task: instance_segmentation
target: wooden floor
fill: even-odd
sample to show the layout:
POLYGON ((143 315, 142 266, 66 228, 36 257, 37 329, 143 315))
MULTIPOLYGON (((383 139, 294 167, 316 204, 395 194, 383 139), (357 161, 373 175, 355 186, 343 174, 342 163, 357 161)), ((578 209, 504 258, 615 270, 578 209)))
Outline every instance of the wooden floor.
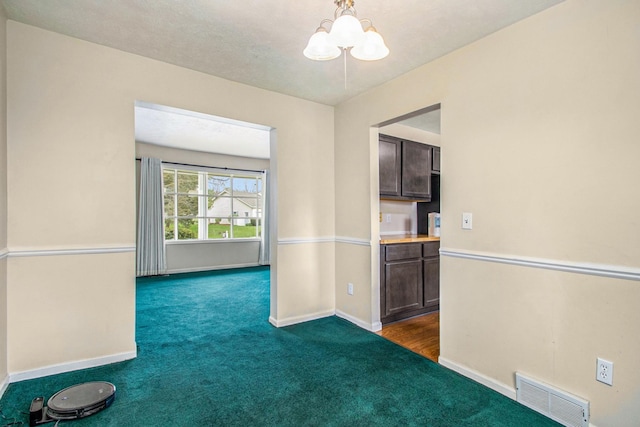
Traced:
POLYGON ((435 312, 386 325, 382 329, 378 334, 385 338, 436 362, 438 361, 440 351, 439 338, 439 312, 435 312))

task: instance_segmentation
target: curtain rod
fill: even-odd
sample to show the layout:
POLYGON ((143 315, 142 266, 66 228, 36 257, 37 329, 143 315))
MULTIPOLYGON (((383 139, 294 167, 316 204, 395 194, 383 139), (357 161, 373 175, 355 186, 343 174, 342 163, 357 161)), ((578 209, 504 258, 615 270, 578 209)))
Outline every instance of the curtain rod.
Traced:
MULTIPOLYGON (((199 165, 186 163, 182 163, 165 161, 160 161, 164 164, 178 165, 185 166, 216 169, 223 170, 235 171, 246 172, 262 173, 265 171, 263 170, 241 169, 235 168, 221 167, 213 166, 199 165)), ((142 158, 135 158, 136 161, 140 161, 142 158)))

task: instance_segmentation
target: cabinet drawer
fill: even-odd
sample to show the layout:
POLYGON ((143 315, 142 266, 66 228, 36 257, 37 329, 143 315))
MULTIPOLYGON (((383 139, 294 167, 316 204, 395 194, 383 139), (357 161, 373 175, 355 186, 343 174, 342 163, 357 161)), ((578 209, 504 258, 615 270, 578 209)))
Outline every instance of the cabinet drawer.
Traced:
POLYGON ((423 251, 422 256, 425 257, 437 257, 439 256, 439 252, 440 242, 438 241, 432 241, 434 242, 429 242, 423 243, 422 248, 423 246, 423 251))
POLYGON ((420 243, 411 244, 403 243, 404 244, 390 245, 386 246, 386 254, 385 261, 393 261, 405 259, 420 258, 422 257, 422 248, 420 243))

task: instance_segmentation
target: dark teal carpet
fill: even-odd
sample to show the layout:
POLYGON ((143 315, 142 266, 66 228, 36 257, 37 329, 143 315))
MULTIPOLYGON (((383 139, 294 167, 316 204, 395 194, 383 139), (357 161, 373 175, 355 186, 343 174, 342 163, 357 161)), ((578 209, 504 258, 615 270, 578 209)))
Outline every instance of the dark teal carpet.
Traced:
POLYGON ((41 395, 47 399, 62 388, 88 381, 105 380, 117 385, 117 397, 110 408, 84 419, 62 423, 80 426, 478 426, 552 426, 557 424, 497 393, 339 318, 332 317, 279 329, 269 324, 269 268, 248 269, 176 275, 168 277, 139 279, 137 285, 137 359, 112 365, 11 384, 0 402, 1 426, 20 421, 28 426, 28 408, 32 398, 41 395))

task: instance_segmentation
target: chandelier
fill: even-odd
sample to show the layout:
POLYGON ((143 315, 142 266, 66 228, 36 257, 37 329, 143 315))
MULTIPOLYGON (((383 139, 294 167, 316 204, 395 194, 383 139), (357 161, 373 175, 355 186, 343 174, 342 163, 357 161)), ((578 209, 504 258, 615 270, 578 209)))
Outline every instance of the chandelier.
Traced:
POLYGON ((382 59, 388 55, 389 51, 382 37, 376 30, 369 19, 358 19, 356 11, 353 7, 355 0, 334 0, 337 7, 334 13, 334 20, 324 19, 311 37, 303 53, 309 59, 322 61, 337 58, 344 51, 348 50, 354 58, 369 61, 382 59))

